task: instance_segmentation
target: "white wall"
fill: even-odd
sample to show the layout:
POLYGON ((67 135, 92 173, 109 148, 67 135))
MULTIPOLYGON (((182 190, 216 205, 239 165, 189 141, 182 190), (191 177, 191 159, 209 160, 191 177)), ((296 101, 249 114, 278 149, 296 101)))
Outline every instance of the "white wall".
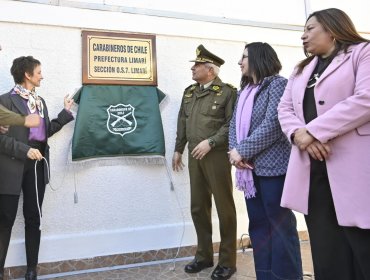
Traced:
MULTIPOLYGON (((44 79, 38 92, 46 99, 51 116, 55 116, 62 107, 63 96, 81 85, 81 29, 152 33, 157 35, 158 86, 169 97, 162 111, 166 145, 166 160, 171 162, 175 139, 177 114, 184 88, 192 83, 189 60, 195 58, 195 48, 201 43, 227 61, 222 67, 220 75, 223 80, 238 86, 240 77, 240 71, 237 63, 247 41, 267 41, 276 49, 283 65, 282 75, 288 77, 296 62, 303 58, 301 47, 299 26, 292 26, 304 23, 304 2, 287 1, 296 11, 292 17, 282 14, 280 18, 275 15, 275 8, 254 11, 247 20, 256 20, 260 14, 265 22, 254 27, 248 26, 247 22, 222 21, 222 13, 229 16, 232 11, 239 11, 238 18, 243 17, 242 9, 248 14, 250 6, 228 5, 222 7, 219 3, 199 8, 201 16, 207 14, 207 7, 217 7, 211 11, 212 18, 205 16, 175 19, 170 12, 163 16, 148 16, 145 9, 152 1, 59 1, 61 6, 2 0, 0 4, 0 43, 3 49, 0 54, 0 92, 7 92, 13 85, 9 70, 14 58, 23 55, 32 55, 41 61, 44 79), (134 4, 143 3, 142 10, 131 9, 130 13, 114 12, 118 3, 134 4), (287 24, 280 28, 264 28, 273 23, 267 22, 269 14, 274 16, 273 21, 279 24, 287 24), (88 7, 97 9, 81 9, 88 7)), ((181 245, 191 245, 197 242, 190 215, 188 170, 172 175, 175 183, 175 192, 171 191, 164 166, 130 165, 83 168, 71 167, 69 163, 70 144, 74 126, 73 121, 50 140, 52 184, 56 191, 47 190, 43 208, 44 216, 40 262, 47 262, 174 247, 180 246, 182 230, 186 230, 181 245), (73 198, 75 184, 78 192, 79 203, 75 204, 73 198)), ((21 204, 14 228, 6 266, 21 265, 25 263, 21 204)), ((243 196, 240 192, 234 191, 238 215, 238 236, 247 232, 248 221, 243 196)), ((214 241, 219 241, 217 216, 214 210, 214 241)), ((302 216, 298 214, 299 230, 306 230, 302 216)), ((166 9, 159 0, 157 9, 166 9)), ((191 14, 197 11, 189 10, 191 14)))

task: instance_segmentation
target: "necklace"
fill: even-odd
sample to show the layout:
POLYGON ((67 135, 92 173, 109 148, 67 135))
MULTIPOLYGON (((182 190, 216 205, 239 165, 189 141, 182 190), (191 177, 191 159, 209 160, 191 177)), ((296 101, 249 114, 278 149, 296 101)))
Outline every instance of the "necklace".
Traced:
POLYGON ((319 80, 320 77, 325 70, 331 62, 333 58, 334 57, 324 58, 319 57, 317 65, 314 71, 316 72, 316 73, 312 75, 307 84, 306 88, 311 88, 315 86, 319 80))
POLYGON ((315 86, 319 79, 320 75, 320 73, 315 73, 311 79, 309 79, 308 83, 306 88, 311 88, 315 86))

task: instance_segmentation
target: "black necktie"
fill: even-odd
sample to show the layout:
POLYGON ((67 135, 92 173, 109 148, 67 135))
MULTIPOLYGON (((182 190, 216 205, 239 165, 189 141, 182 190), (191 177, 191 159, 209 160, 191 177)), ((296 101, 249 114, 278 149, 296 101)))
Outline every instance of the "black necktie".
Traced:
POLYGON ((204 86, 202 84, 200 87, 201 92, 202 91, 204 90, 204 86))

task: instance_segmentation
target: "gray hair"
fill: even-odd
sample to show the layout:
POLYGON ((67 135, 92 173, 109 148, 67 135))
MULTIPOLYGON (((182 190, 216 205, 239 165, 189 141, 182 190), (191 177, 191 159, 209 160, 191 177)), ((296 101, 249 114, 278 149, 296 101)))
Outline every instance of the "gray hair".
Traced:
POLYGON ((205 63, 205 66, 209 68, 212 68, 215 75, 216 76, 218 76, 220 71, 220 67, 217 66, 211 63, 207 63, 209 62, 205 63))

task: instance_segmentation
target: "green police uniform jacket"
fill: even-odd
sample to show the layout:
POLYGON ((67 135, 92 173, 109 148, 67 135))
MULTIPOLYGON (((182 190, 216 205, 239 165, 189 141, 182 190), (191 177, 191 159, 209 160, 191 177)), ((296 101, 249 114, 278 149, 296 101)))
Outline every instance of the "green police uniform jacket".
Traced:
POLYGON ((209 138, 213 139, 215 143, 215 149, 228 149, 228 141, 229 123, 232 117, 235 101, 237 96, 237 92, 236 88, 228 84, 223 83, 217 76, 210 86, 202 91, 198 83, 192 85, 185 89, 181 105, 179 112, 177 128, 177 135, 175 147, 175 151, 182 154, 187 142, 190 152, 202 141, 209 138))
POLYGON ((17 114, 7 109, 1 105, 0 106, 0 125, 16 125, 20 126, 24 125, 25 121, 25 117, 19 114, 17 114))

